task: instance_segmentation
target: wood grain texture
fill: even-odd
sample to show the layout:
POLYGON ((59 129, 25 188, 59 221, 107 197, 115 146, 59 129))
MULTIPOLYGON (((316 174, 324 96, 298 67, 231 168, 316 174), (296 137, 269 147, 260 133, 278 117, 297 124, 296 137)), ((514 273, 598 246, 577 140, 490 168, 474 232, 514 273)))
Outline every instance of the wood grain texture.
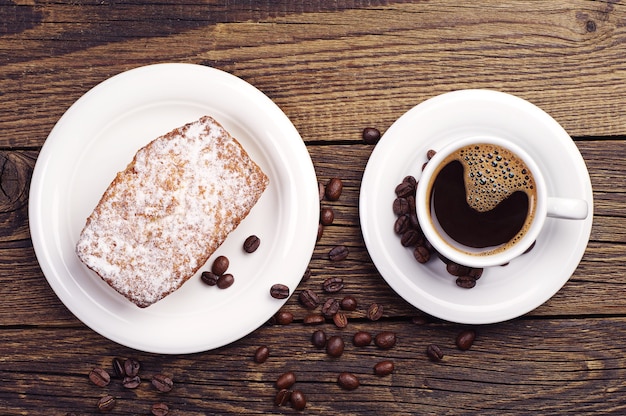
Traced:
POLYGON ((0 0, 0 384, 0 414, 97 414, 96 403, 104 394, 113 394, 119 403, 111 414, 148 414, 152 403, 166 401, 175 415, 234 414, 290 414, 298 412, 273 406, 276 377, 293 370, 308 400, 306 414, 581 414, 626 412, 624 350, 626 299, 621 293, 626 281, 626 162, 623 156, 626 143, 626 58, 626 5, 619 1, 418 1, 270 1, 226 0, 150 1, 64 1, 0 0), (84 326, 56 297, 39 268, 29 235, 28 193, 35 162, 47 135, 67 108, 93 86, 126 69, 159 62, 186 62, 216 67, 249 81, 276 102, 296 126, 307 146, 320 183, 339 176, 345 185, 340 201, 321 203, 334 209, 335 219, 316 246, 310 262, 311 277, 296 290, 313 289, 325 297, 320 287, 327 277, 343 277, 346 287, 337 296, 354 295, 360 304, 343 331, 328 323, 316 328, 302 324, 306 312, 293 296, 282 309, 293 313, 296 321, 288 326, 265 325, 237 342, 212 351, 185 355, 146 354, 118 345, 84 326), (567 129, 587 163, 594 192, 594 221, 589 245, 574 275, 553 298, 529 314, 505 323, 476 326, 479 338, 468 352, 454 347, 456 334, 467 327, 427 317, 396 294, 379 274, 366 251, 359 224, 359 192, 363 171, 374 146, 362 143, 361 130, 371 125, 384 132, 399 116, 423 100, 444 92, 466 88, 491 88, 515 94, 540 106, 567 129), (123 389, 118 379, 103 389, 90 384, 86 374, 96 365, 109 369, 113 357, 136 357, 142 362, 142 385, 136 390, 123 389), (349 339, 356 330, 396 332, 399 343, 391 350, 352 347, 349 339), (311 346, 310 336, 318 328, 345 338, 346 352, 335 360, 311 346), (158 394, 149 383, 151 375, 162 372, 172 376, 176 387, 169 394, 158 394), (351 371, 359 377, 362 385, 352 393, 340 389, 335 382, 339 371, 351 371), (388 377, 374 377, 371 366, 381 359, 393 359, 397 370, 388 377), (446 355, 440 364, 428 361, 424 349, 433 342, 440 345, 446 355), (345 262, 329 262, 328 251, 341 243, 351 250, 345 262), (260 365, 251 361, 254 350, 260 345, 270 346, 270 360, 260 365), (384 307, 384 317, 373 323, 366 318, 367 307, 375 301, 384 307), (413 316, 426 320, 424 326, 412 323, 413 316))

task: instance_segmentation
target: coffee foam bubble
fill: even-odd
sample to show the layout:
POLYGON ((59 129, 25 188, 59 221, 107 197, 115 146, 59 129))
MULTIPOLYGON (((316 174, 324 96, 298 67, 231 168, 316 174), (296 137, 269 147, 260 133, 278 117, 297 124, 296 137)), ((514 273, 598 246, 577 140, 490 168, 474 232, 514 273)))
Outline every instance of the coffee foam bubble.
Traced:
POLYGON ((450 160, 458 160, 464 167, 465 185, 468 205, 479 212, 490 211, 516 191, 521 191, 531 194, 535 192, 535 183, 531 172, 525 164, 519 157, 509 150, 493 144, 474 144, 461 148, 450 156, 450 160))

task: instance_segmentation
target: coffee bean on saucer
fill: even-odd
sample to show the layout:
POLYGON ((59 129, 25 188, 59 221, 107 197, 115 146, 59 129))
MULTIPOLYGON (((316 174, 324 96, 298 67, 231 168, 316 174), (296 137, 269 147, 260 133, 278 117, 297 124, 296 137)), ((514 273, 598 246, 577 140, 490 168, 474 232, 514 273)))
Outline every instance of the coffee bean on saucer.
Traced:
POLYGON ((210 271, 203 271, 201 275, 201 280, 206 284, 210 286, 214 286, 216 285, 219 278, 219 276, 214 273, 210 271))
POLYGON ((422 245, 417 245, 414 250, 414 257, 417 261, 418 262, 422 264, 427 263, 430 259, 430 252, 427 248, 422 245))
POLYGON ((399 197, 394 200, 392 207, 394 214, 398 216, 411 213, 410 212, 410 206, 408 198, 400 197, 399 197))
POLYGON ((429 160, 433 158, 436 153, 436 151, 432 149, 431 149, 427 151, 427 159, 429 160))
POLYGON ((466 289, 470 289, 476 286, 476 279, 470 276, 466 275, 465 276, 461 276, 457 277, 456 281, 456 285, 462 288, 466 289))
POLYGON ((411 183, 407 181, 404 181, 399 184, 395 187, 395 192, 398 197, 407 197, 414 194, 415 190, 415 186, 411 183))
POLYGON ((220 276, 216 284, 218 288, 222 289, 226 289, 233 285, 234 281, 235 280, 233 275, 229 273, 227 273, 220 276))
POLYGON ((396 234, 401 235, 408 231, 410 226, 411 226, 411 222, 409 214, 406 214, 399 216, 396 220, 394 224, 394 231, 396 234))
POLYGON ((401 244, 405 247, 409 247, 417 245, 423 239, 423 235, 418 231, 412 228, 411 228, 404 232, 401 236, 401 244))
POLYGON ((454 276, 467 276, 471 268, 449 261, 446 266, 446 269, 448 273, 454 276))
POLYGON ((375 144, 380 140, 381 136, 381 134, 379 130, 375 128, 371 127, 368 127, 363 129, 362 136, 363 139, 366 144, 375 144))
POLYGON ((459 349, 464 351, 470 349, 474 341, 477 333, 473 330, 469 329, 461 332, 457 335, 455 342, 459 349))
POLYGON ((328 200, 332 201, 336 201, 340 198, 343 188, 343 184, 340 178, 333 178, 326 184, 325 191, 325 195, 328 200))
POLYGON ((219 276, 223 275, 225 273, 229 266, 229 260, 226 256, 220 255, 214 261, 212 265, 211 270, 213 273, 219 276))
POLYGON ((251 235, 244 241, 243 248, 246 253, 252 253, 257 250, 260 245, 260 239, 259 237, 255 235, 251 235))
POLYGON ((289 297, 290 292, 289 287, 283 284, 275 284, 271 286, 270 290, 270 294, 273 298, 278 299, 285 299, 289 297))

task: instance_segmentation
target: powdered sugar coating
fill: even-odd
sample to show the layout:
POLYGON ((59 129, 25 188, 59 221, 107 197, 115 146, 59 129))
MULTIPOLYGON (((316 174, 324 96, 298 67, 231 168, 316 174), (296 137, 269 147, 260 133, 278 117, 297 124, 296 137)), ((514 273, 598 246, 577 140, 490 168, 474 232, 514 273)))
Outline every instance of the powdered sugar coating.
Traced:
POLYGON ((196 272, 248 214, 269 183, 269 179, 235 139, 213 118, 206 116, 156 139, 138 151, 129 166, 117 175, 88 219, 78 241, 76 251, 81 260, 115 289, 140 307, 149 306, 177 289, 196 272))

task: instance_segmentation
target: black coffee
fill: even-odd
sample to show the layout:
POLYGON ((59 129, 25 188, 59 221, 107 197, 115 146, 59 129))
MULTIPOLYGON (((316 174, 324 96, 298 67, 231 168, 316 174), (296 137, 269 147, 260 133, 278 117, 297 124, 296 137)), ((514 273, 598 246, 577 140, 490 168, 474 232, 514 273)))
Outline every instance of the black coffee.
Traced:
POLYGON ((506 248, 516 243, 525 233, 534 215, 536 196, 536 190, 533 176, 522 160, 509 150, 490 144, 477 144, 464 147, 447 157, 440 166, 443 167, 435 174, 431 192, 431 207, 441 227, 450 238, 463 245, 475 248, 498 247, 506 248))

